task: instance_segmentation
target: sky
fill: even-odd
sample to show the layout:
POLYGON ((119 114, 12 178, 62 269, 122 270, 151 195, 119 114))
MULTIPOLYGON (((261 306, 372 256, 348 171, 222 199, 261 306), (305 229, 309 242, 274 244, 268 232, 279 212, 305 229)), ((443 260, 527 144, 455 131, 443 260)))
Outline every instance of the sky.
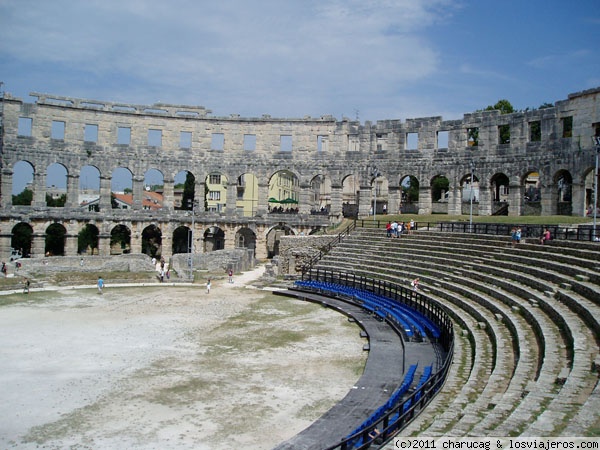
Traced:
POLYGON ((507 98, 516 109, 533 108, 567 98, 568 94, 600 86, 600 1, 592 0, 363 0, 0 0, 0 79, 2 90, 30 102, 30 91, 95 100, 150 105, 158 102, 206 107, 215 116, 238 114, 244 117, 298 117, 330 115, 365 121, 440 116, 449 121, 507 98))
MULTIPOLYGON (((461 119, 464 115, 506 99, 517 109, 533 108, 567 98, 568 94, 600 86, 600 0, 585 0, 321 0, 0 0, 0 90, 29 102, 36 101, 28 95, 33 92, 93 100, 148 105, 158 103, 203 106, 217 116, 260 117, 265 114, 280 118, 319 117, 323 115, 366 121, 441 116, 446 120, 461 119)), ((13 194, 20 193, 34 172, 14 177, 13 194)), ((59 188, 66 184, 66 176, 48 174, 59 188)))

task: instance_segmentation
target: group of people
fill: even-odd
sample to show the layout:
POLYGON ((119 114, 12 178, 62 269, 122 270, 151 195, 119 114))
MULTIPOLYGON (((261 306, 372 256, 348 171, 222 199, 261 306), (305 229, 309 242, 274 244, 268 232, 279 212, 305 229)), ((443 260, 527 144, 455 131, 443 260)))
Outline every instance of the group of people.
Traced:
POLYGON ((410 234, 412 229, 414 228, 414 220, 411 219, 409 222, 399 222, 395 221, 387 223, 386 228, 387 237, 391 237, 398 238, 404 233, 410 234))

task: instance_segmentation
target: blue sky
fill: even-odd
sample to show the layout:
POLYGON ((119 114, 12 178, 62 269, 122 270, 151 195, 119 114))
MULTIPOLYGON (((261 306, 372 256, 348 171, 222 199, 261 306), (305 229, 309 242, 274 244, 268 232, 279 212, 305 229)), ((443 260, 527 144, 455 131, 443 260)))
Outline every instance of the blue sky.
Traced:
POLYGON ((553 0, 270 0, 259 1, 245 0, 119 0, 0 0, 0 77, 5 91, 28 100, 31 91, 76 97, 141 104, 159 102, 205 106, 216 116, 235 114, 255 118, 267 113, 275 117, 336 116, 362 120, 399 119, 442 115, 445 119, 455 119, 506 97, 518 110, 564 99, 570 93, 600 86, 600 2, 596 0, 557 1, 553 0))

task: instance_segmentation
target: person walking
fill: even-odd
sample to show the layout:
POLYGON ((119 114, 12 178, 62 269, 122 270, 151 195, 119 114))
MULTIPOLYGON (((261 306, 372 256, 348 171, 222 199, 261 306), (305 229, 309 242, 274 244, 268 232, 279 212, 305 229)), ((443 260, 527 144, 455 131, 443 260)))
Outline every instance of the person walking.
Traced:
POLYGON ((228 272, 228 280, 230 281, 228 281, 231 285, 233 282, 233 273, 232 269, 229 269, 228 272))
POLYGON ((30 280, 27 278, 25 278, 24 283, 23 294, 29 294, 30 288, 30 280))
POLYGON ((211 280, 209 277, 206 284, 207 294, 210 294, 211 284, 211 280))
POLYGON ((103 293, 104 281, 102 277, 100 276, 99 275, 97 283, 98 293, 101 294, 103 293))

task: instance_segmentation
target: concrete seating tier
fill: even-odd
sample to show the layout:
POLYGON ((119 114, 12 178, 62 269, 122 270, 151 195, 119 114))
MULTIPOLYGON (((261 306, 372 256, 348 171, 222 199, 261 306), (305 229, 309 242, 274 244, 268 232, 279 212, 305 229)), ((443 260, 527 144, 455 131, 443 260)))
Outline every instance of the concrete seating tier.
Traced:
POLYGON ((458 336, 455 356, 461 363, 452 371, 444 389, 421 415, 406 428, 403 434, 440 435, 583 435, 600 421, 600 389, 598 385, 598 367, 592 368, 598 357, 600 329, 600 247, 592 243, 552 241, 549 245, 523 243, 512 247, 510 237, 417 231, 397 239, 386 237, 385 230, 368 228, 356 230, 318 263, 319 268, 352 272, 357 275, 374 276, 408 286, 410 280, 419 276, 423 293, 444 306, 456 322, 458 336), (574 425, 571 417, 578 417, 583 425, 574 425))

